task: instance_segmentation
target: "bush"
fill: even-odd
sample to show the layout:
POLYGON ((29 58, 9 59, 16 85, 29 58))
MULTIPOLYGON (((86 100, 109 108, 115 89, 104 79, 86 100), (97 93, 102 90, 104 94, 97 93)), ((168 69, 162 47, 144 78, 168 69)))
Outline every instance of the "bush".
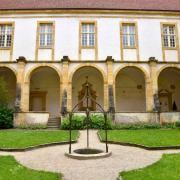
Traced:
MULTIPOLYGON (((72 120, 71 129, 76 130, 80 130, 85 129, 84 121, 85 117, 86 116, 80 116, 76 115, 74 116, 73 116, 72 120)), ((68 116, 64 118, 62 123, 61 125, 61 129, 68 130, 69 130, 70 126, 69 116, 68 118, 68 116)))
POLYGON ((7 105, 10 98, 10 95, 8 90, 7 85, 4 79, 2 78, 4 77, 0 77, 0 106, 4 106, 7 105))
MULTIPOLYGON (((89 126, 87 126, 91 129, 103 129, 105 128, 105 124, 103 115, 99 115, 93 114, 95 115, 91 115, 90 118, 89 126)), ((79 130, 86 129, 87 127, 86 120, 86 116, 84 115, 74 115, 72 119, 72 123, 71 128, 74 130, 79 130)), ((69 130, 70 126, 69 121, 69 117, 68 117, 64 118, 64 119, 62 123, 61 128, 65 130, 69 130)), ((108 129, 112 129, 112 124, 110 119, 108 119, 107 122, 107 127, 108 129)))
POLYGON ((46 129, 47 127, 47 125, 38 124, 30 125, 26 124, 28 125, 25 124, 23 125, 19 125, 18 128, 21 129, 28 129, 33 130, 46 129))
MULTIPOLYGON (((90 117, 91 119, 90 128, 93 129, 105 129, 105 125, 104 116, 102 115, 97 115, 95 114, 90 117)), ((112 122, 108 117, 107 122, 107 129, 112 129, 112 122)))
POLYGON ((12 128, 13 126, 13 110, 4 105, 0 105, 0 129, 5 129, 12 128))
POLYGON ((180 122, 176 122, 175 124, 177 128, 178 126, 180 129, 180 122))
MULTIPOLYGON (((150 129, 175 129, 180 128, 180 122, 173 123, 157 124, 144 123, 132 124, 113 124, 111 119, 108 118, 107 121, 107 129, 122 130, 131 130, 150 129)), ((89 129, 105 129, 105 125, 104 118, 102 114, 92 114, 90 117, 89 129)), ((86 121, 86 116, 84 115, 74 115, 72 120, 72 124, 71 128, 74 130, 80 130, 85 129, 87 128, 86 121)), ((70 125, 69 124, 69 117, 65 117, 62 123, 61 128, 61 129, 68 130, 69 130, 70 125)))
POLYGON ((159 124, 148 124, 141 123, 137 124, 117 124, 113 125, 113 129, 116 130, 132 130, 147 129, 174 129, 180 127, 179 124, 180 123, 173 124, 175 123, 171 123, 161 124, 163 125, 159 124))

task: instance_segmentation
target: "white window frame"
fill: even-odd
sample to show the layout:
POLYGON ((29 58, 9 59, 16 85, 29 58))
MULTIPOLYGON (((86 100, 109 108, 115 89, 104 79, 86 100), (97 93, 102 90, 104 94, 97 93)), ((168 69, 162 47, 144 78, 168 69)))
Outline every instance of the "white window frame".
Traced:
POLYGON ((54 34, 53 29, 53 23, 49 22, 45 23, 39 23, 39 38, 38 36, 39 40, 39 47, 42 48, 52 48, 53 46, 53 38, 54 34), (51 44, 48 44, 48 36, 51 35, 51 44), (44 35, 44 44, 41 44, 42 40, 41 39, 41 35, 44 35), (45 32, 41 32, 41 27, 43 26, 47 27, 45 28, 45 32), (48 26, 51 26, 51 32, 48 32, 48 26))
POLYGON ((0 43, 0 48, 11 48, 12 47, 13 39, 13 24, 10 23, 6 24, 0 24, 1 28, 3 25, 5 28, 5 30, 3 34, 0 27, 0 36, 4 36, 4 40, 3 43, 0 43), (8 36, 10 36, 10 41, 8 44, 8 36), (11 29, 9 32, 8 27, 12 28, 11 29))
POLYGON ((176 49, 177 47, 177 38, 176 25, 174 24, 162 24, 162 35, 163 47, 168 49, 169 48, 176 49), (173 27, 173 33, 170 32, 170 27, 173 27), (167 46, 165 42, 165 37, 166 37, 167 42, 167 46), (167 32, 165 34, 165 27, 167 28, 167 32), (171 44, 172 43, 171 40, 173 40, 174 44, 175 45, 171 44))
POLYGON ((89 48, 87 47, 92 48, 94 48, 96 45, 96 26, 95 22, 82 22, 81 25, 81 35, 80 33, 81 39, 80 37, 81 41, 81 47, 84 48, 89 48), (83 43, 83 38, 84 34, 86 36, 87 40, 86 39, 86 44, 83 43), (87 29, 87 31, 85 32, 83 32, 83 27, 84 25, 88 27, 86 27, 87 29), (93 30, 94 28, 94 31, 90 31, 90 26, 92 25, 94 26, 93 30), (91 44, 91 36, 93 36, 93 44, 91 44))
POLYGON ((121 31, 122 44, 123 48, 136 48, 137 46, 137 39, 136 24, 134 23, 122 23, 121 28, 122 28, 121 31), (130 26, 133 26, 134 27, 134 31, 133 33, 131 32, 130 31, 130 26), (125 35, 127 38, 127 44, 128 45, 124 44, 124 39, 125 35), (131 46, 131 36, 133 36, 134 42, 133 46, 132 44, 131 46), (124 33, 123 29, 126 25, 127 29, 127 31, 128 32, 124 33))

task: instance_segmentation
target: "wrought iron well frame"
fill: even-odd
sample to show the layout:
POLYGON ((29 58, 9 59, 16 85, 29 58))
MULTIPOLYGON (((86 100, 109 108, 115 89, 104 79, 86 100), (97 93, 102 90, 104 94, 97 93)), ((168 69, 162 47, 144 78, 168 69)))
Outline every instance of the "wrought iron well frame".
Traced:
MULTIPOLYGON (((86 105, 85 109, 86 117, 87 133, 87 148, 89 148, 89 128, 90 116, 90 112, 91 112, 89 108, 89 100, 93 101, 96 105, 98 107, 99 107, 101 113, 103 113, 104 119, 105 135, 105 139, 106 153, 108 153, 108 145, 107 141, 108 143, 107 136, 107 117, 108 111, 105 111, 101 105, 94 99, 92 97, 90 92, 89 91, 89 83, 87 79, 86 81, 86 90, 84 95, 82 99, 73 107, 72 111, 68 113, 69 115, 70 126, 69 131, 69 154, 71 154, 72 150, 72 121, 73 115, 75 112, 79 112, 77 111, 77 107, 85 100, 86 100, 86 105)), ((87 78, 88 80, 88 77, 87 78)))

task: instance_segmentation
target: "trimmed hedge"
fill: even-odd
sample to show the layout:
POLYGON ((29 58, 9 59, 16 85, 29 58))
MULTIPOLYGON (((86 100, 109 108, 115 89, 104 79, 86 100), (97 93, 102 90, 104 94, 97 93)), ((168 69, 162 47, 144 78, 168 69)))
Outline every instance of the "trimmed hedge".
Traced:
POLYGON ((142 123, 136 124, 114 124, 113 127, 114 130, 132 130, 147 129, 175 129, 180 128, 180 122, 177 122, 175 123, 158 124, 146 124, 142 123))
POLYGON ((25 123, 24 125, 20 125, 16 128, 23 129, 27 129, 36 130, 47 129, 47 125, 37 124, 27 125, 29 124, 26 125, 25 123))
POLYGON ((13 110, 4 105, 0 105, 0 129, 8 129, 13 127, 13 110))
MULTIPOLYGON (((134 124, 113 124, 111 119, 108 118, 107 123, 107 129, 120 130, 130 130, 149 129, 180 129, 180 122, 173 123, 159 124, 142 123, 134 124)), ((105 129, 105 125, 104 118, 102 114, 93 114, 90 116, 89 129, 105 129)), ((74 115, 72 119, 72 124, 71 126, 72 130, 82 130, 87 128, 85 115, 74 115)), ((68 116, 64 118, 62 122, 61 129, 68 130, 69 130, 70 125, 69 122, 69 118, 68 116)))
MULTIPOLYGON (((90 122, 88 124, 89 129, 105 129, 105 123, 103 115, 95 114, 94 114, 90 116, 90 122)), ((72 123, 71 128, 74 130, 80 130, 85 129, 87 128, 86 117, 85 115, 74 115, 72 119, 72 123)), ((61 127, 61 129, 68 130, 69 130, 70 126, 69 117, 65 117, 63 120, 61 127)), ((112 123, 110 119, 108 119, 107 122, 107 129, 112 129, 112 123)))

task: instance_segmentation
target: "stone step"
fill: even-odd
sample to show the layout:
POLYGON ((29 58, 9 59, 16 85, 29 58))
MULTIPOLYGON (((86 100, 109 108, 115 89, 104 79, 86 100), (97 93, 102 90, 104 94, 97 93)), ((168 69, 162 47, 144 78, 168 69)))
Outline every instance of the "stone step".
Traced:
POLYGON ((48 129, 60 129, 60 127, 58 126, 48 126, 48 129))
POLYGON ((56 121, 51 121, 47 123, 53 123, 60 124, 60 122, 56 121))
POLYGON ((49 129, 59 129, 60 127, 60 118, 49 118, 47 126, 49 129))
POLYGON ((48 122, 60 122, 60 119, 49 119, 48 122))
POLYGON ((58 130, 60 128, 58 127, 48 127, 48 129, 54 130, 58 130))
POLYGON ((48 123, 60 123, 60 120, 54 121, 49 120, 48 123))
POLYGON ((59 128, 59 126, 48 126, 48 128, 59 128))
POLYGON ((58 121, 49 121, 48 124, 60 124, 60 122, 58 121))

